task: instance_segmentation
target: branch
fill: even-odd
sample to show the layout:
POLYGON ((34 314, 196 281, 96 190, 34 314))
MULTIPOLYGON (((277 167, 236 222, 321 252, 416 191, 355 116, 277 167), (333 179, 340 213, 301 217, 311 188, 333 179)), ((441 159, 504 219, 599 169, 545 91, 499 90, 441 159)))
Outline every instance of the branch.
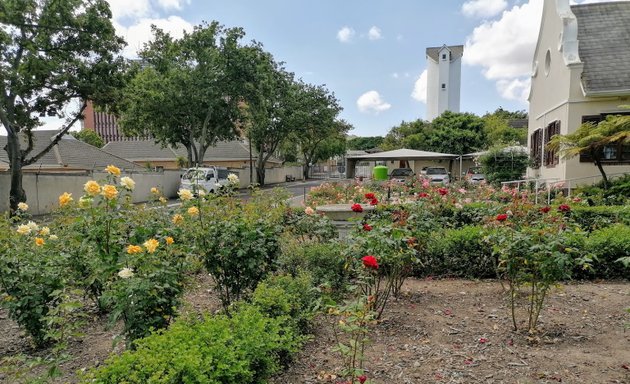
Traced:
POLYGON ((50 143, 41 151, 36 155, 27 160, 23 161, 22 165, 25 166, 32 164, 36 162, 54 147, 69 130, 81 117, 87 105, 87 101, 83 101, 83 103, 79 111, 73 119, 55 135, 50 143))

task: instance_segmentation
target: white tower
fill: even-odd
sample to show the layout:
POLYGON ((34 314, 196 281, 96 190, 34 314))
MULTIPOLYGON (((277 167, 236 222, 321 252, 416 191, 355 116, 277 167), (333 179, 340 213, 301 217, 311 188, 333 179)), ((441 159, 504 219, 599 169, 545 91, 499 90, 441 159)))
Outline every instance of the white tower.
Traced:
POLYGON ((427 67, 427 101, 426 120, 431 121, 447 110, 454 112, 460 112, 461 63, 464 47, 463 45, 453 46, 448 46, 444 45, 441 47, 430 47, 426 49, 427 67))

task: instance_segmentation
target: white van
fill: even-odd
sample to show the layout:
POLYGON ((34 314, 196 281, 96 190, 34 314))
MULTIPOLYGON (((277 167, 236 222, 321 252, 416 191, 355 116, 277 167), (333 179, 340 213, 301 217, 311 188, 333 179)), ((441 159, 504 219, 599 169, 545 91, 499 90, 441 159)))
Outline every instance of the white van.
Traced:
POLYGON ((188 168, 181 177, 180 185, 180 189, 189 189, 193 194, 197 194, 201 190, 207 193, 214 193, 223 187, 229 184, 228 175, 229 173, 226 167, 218 167, 213 166, 209 167, 188 168))

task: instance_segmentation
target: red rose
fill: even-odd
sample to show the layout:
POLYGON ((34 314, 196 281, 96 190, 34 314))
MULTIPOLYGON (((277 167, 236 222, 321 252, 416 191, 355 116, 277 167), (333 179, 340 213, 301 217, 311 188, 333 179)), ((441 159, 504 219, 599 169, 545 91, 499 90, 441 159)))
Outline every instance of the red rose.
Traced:
POLYGON ((548 213, 551 209, 549 206, 545 206, 545 207, 540 208, 540 212, 544 213, 548 213))
POLYGON ((499 214, 496 216, 496 220, 502 222, 506 220, 507 220, 508 216, 507 214, 499 214))
POLYGON ((365 375, 361 375, 357 377, 358 380, 360 384, 364 384, 366 382, 367 378, 367 376, 365 375))
POLYGON ((370 231, 374 228, 373 227, 366 223, 366 224, 363 225, 363 229, 366 231, 370 231))
POLYGON ((490 340, 488 339, 483 337, 479 339, 479 343, 484 344, 488 342, 490 340))
POLYGON ((421 193, 419 193, 418 196, 420 198, 427 198, 429 195, 427 193, 423 192, 421 193))
POLYGON ((448 189, 446 188, 440 188, 439 187, 438 192, 441 196, 444 196, 448 194, 448 189))
POLYGON ((558 208, 558 211, 563 212, 570 212, 571 209, 569 205, 565 204, 561 204, 558 208))
POLYGON ((351 208, 353 212, 363 212, 363 209, 361 205, 357 203, 356 203, 352 205, 351 208))
POLYGON ((362 258, 363 263, 364 267, 372 269, 378 269, 378 264, 377 260, 374 256, 370 255, 367 255, 362 258))
POLYGON ((370 201, 370 205, 374 206, 378 204, 378 200, 375 198, 370 201))
POLYGON ((375 199, 375 194, 370 192, 371 193, 366 193, 365 195, 365 199, 367 200, 371 200, 375 199))

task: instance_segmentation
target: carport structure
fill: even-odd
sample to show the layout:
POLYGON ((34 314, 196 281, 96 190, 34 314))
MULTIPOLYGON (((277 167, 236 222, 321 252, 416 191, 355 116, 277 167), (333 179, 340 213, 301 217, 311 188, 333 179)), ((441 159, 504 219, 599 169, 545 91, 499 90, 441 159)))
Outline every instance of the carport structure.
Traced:
POLYGON ((391 169, 408 167, 413 169, 416 174, 419 174, 422 168, 426 166, 443 166, 452 172, 453 162, 460 159, 459 155, 408 149, 403 148, 395 150, 369 154, 362 154, 350 156, 346 156, 346 178, 355 178, 355 168, 360 161, 368 161, 372 162, 379 161, 385 161, 391 174, 391 169), (448 162, 448 167, 445 163, 448 162))

